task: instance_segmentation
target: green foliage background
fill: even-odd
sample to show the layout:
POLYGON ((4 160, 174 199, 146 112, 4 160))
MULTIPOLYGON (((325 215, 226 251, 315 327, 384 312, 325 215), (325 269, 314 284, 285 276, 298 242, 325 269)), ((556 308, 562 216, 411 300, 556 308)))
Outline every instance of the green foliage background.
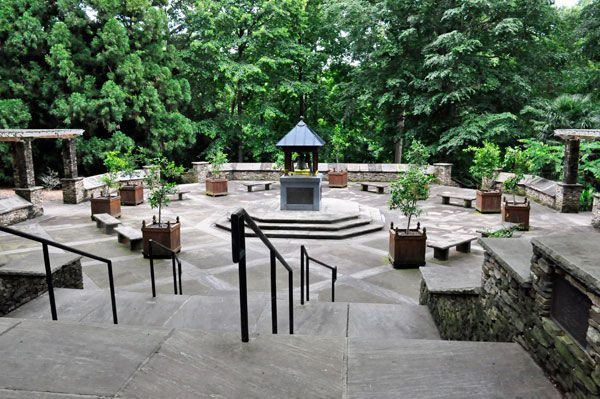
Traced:
MULTIPOLYGON (((107 151, 125 152, 135 144, 145 148, 150 157, 160 153, 185 166, 220 148, 234 161, 275 161, 277 150, 275 144, 302 116, 329 143, 322 153, 325 161, 335 162, 336 151, 343 162, 393 162, 396 140, 404 139, 404 149, 417 139, 431 152, 430 162, 454 162, 459 179, 473 181, 468 171, 472 155, 461 150, 490 141, 503 149, 525 138, 553 148, 552 129, 563 127, 598 127, 600 68, 600 0, 589 0, 572 9, 559 9, 546 0, 223 0, 59 0, 55 1, 3 0, 0 4, 0 128, 83 128, 86 134, 77 144, 82 176, 105 171, 101 155, 107 151)), ((38 140, 34 144, 36 168, 62 170, 58 142, 38 140)), ((11 183, 9 146, 0 145, 0 183, 11 183)), ((584 162, 597 166, 598 152, 592 147, 584 162)), ((597 186, 590 173, 584 179, 597 186)))

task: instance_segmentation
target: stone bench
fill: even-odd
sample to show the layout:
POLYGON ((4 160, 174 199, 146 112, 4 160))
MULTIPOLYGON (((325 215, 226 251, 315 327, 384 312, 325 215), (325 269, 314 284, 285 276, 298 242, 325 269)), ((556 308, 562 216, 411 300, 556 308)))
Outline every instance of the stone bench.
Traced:
POLYGON ((106 234, 113 234, 116 227, 122 223, 117 219, 109 214, 103 213, 95 214, 91 217, 96 221, 97 228, 101 229, 106 234))
POLYGON ((390 185, 386 183, 370 182, 358 182, 361 186, 361 191, 369 191, 368 189, 369 187, 373 187, 377 189, 377 193, 379 194, 383 194, 385 189, 385 188, 389 186, 390 185))
POLYGON ((455 199, 464 201, 462 206, 466 208, 472 208, 472 202, 476 200, 476 195, 465 195, 445 192, 437 195, 442 198, 442 204, 447 205, 456 205, 450 203, 450 199, 455 199))
POLYGON ((142 245, 142 240, 143 238, 141 230, 136 229, 126 226, 118 226, 115 230, 118 235, 118 242, 124 244, 129 244, 130 248, 132 251, 141 249, 142 245))
POLYGON ((177 195, 179 201, 183 200, 184 198, 183 199, 184 194, 188 194, 192 191, 179 191, 170 195, 177 195))
POLYGON ((455 246, 457 251, 465 253, 469 253, 471 250, 471 242, 478 239, 476 236, 464 235, 457 235, 455 236, 445 237, 437 239, 432 240, 427 242, 427 246, 434 249, 434 258, 440 260, 448 260, 449 253, 449 249, 455 246))
POLYGON ((264 190, 266 191, 270 190, 270 186, 276 182, 269 181, 267 182, 246 182, 242 183, 243 185, 247 187, 247 192, 252 192, 254 187, 259 186, 264 186, 264 190))

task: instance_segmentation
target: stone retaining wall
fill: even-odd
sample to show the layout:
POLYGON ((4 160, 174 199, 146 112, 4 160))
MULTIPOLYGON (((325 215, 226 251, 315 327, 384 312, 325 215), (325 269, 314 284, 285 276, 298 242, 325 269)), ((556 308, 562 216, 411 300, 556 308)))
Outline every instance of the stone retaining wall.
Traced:
MULTIPOLYGON (((323 176, 325 180, 328 180, 328 171, 335 169, 348 169, 348 181, 354 181, 390 182, 397 179, 398 173, 408 169, 409 165, 404 164, 336 164, 319 163, 319 171, 323 176)), ((222 174, 230 180, 278 180, 283 175, 283 171, 276 168, 276 164, 272 163, 228 163, 223 166, 222 174)), ((452 170, 452 164, 440 163, 427 166, 427 173, 435 176, 440 184, 445 185, 455 185, 451 178, 452 170)), ((196 173, 198 182, 203 182, 210 173, 210 166, 208 162, 193 162, 193 168, 196 173)))
MULTIPOLYGON (((46 277, 44 273, 22 273, 6 274, 2 273, 0 276, 0 317, 5 315, 26 303, 38 297, 47 291, 46 277)), ((52 275, 53 279, 53 284, 55 288, 68 288, 83 289, 83 283, 81 263, 80 258, 75 259, 55 270, 52 275)))
MULTIPOLYGON (((600 398, 600 298, 597 287, 591 289, 590 282, 574 276, 571 267, 556 261, 562 257, 553 255, 533 240, 533 255, 530 268, 531 279, 524 281, 503 261, 486 250, 482 270, 482 286, 480 295, 453 294, 449 295, 430 293, 426 285, 422 284, 420 302, 428 306, 443 338, 452 340, 503 341, 513 341, 519 343, 570 398, 600 398), (557 276, 561 276, 592 301, 589 317, 585 348, 580 346, 551 315, 554 282, 557 276)), ((590 248, 593 252, 598 248, 590 248)))
POLYGON ((597 228, 600 228, 600 194, 598 193, 594 194, 594 198, 592 214, 592 225, 597 228))
POLYGON ((525 186, 525 194, 528 198, 533 200, 538 203, 540 203, 554 209, 556 208, 555 203, 555 196, 549 195, 535 189, 536 188, 525 186))
POLYGON ((30 212, 30 207, 26 207, 28 208, 14 209, 0 214, 0 225, 8 226, 14 224, 19 223, 28 219, 28 216, 30 212))

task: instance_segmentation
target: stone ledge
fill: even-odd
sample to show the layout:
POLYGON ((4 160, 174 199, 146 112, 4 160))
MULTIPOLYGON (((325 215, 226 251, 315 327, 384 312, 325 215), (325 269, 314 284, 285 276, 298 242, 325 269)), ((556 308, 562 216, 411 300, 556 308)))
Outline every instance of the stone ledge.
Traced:
POLYGON ((480 269, 458 269, 447 267, 436 267, 429 266, 419 268, 423 280, 426 285, 429 292, 433 294, 450 294, 479 295, 482 286, 481 273, 480 269))
POLYGON ((590 233, 579 233, 554 235, 536 238, 532 240, 532 245, 546 256, 556 263, 556 265, 582 282, 592 291, 597 295, 600 295, 600 262, 598 258, 600 243, 600 235, 592 232, 590 233))
MULTIPOLYGON (((6 275, 19 276, 46 276, 42 252, 40 251, 10 263, 4 264, 0 264, 0 276, 6 275)), ((50 254, 51 271, 54 273, 65 266, 81 259, 81 255, 66 253, 64 254, 50 254)))
POLYGON ((2 214, 25 208, 32 206, 30 202, 17 195, 12 195, 12 196, 0 199, 0 214, 2 214))
POLYGON ((489 253, 521 284, 530 284, 532 279, 530 269, 530 260, 533 253, 530 238, 480 238, 479 242, 488 254, 489 253))

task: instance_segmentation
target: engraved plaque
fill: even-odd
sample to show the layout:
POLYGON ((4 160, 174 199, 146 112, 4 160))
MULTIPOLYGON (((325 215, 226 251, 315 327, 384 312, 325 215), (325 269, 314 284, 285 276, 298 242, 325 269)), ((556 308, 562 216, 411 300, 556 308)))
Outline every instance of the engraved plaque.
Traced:
POLYGON ((314 194, 314 189, 311 187, 287 187, 287 204, 311 205, 313 204, 314 194))
POLYGON ((586 348, 586 334, 588 327, 589 312, 591 307, 591 301, 587 296, 577 289, 562 277, 557 277, 554 282, 552 308, 552 317, 581 345, 586 348))

